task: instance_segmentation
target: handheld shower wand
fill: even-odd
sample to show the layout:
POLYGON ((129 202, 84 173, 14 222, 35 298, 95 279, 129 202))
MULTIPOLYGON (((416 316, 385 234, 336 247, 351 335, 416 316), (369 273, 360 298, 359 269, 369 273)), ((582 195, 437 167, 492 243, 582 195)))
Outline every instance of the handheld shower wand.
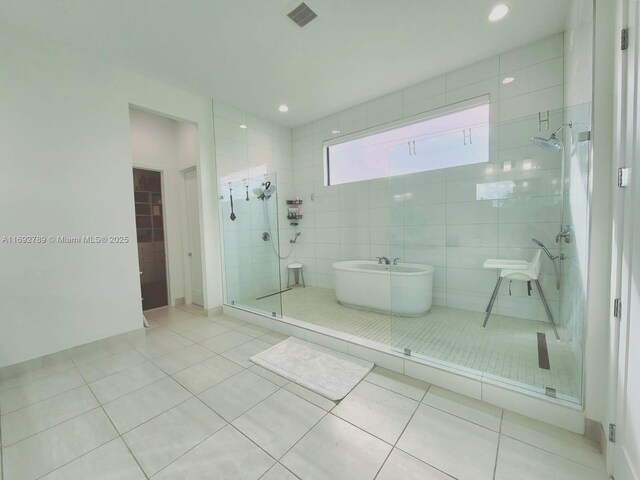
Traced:
POLYGON ((559 271, 558 266, 556 260, 560 258, 560 256, 551 254, 551 253, 543 243, 536 239, 532 238, 533 243, 537 245, 542 248, 542 249, 552 262, 554 266, 556 277, 556 287, 558 291, 560 288, 560 282, 559 271))
POLYGON ((538 240, 534 238, 531 240, 537 245, 542 248, 545 253, 552 261, 558 258, 560 257, 556 255, 552 255, 551 253, 543 243, 538 240))

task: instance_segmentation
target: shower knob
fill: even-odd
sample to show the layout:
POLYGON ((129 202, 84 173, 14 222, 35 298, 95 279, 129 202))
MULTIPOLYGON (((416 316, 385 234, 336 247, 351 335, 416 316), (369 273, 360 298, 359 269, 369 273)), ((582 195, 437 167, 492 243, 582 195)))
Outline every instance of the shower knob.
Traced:
POLYGON ((264 240, 265 242, 270 240, 270 234, 267 232, 264 232, 262 235, 263 242, 264 240))

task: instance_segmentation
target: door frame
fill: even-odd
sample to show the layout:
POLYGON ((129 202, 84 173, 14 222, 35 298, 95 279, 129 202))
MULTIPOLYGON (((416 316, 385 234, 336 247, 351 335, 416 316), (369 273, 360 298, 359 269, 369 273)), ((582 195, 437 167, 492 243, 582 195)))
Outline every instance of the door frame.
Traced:
MULTIPOLYGON (((626 395, 628 371, 629 340, 629 328, 632 318, 630 293, 633 286, 633 243, 640 227, 640 218, 633 208, 640 198, 640 182, 635 174, 628 186, 621 189, 614 185, 613 206, 611 300, 620 299, 622 305, 619 318, 610 315, 610 331, 609 402, 607 416, 610 423, 616 425, 616 437, 620 440, 624 439, 626 412, 626 395)), ((616 7, 616 30, 628 29, 629 34, 628 49, 623 52, 617 44, 616 53, 616 75, 614 87, 615 100, 614 147, 614 178, 617 178, 617 168, 628 167, 634 172, 640 170, 640 100, 639 80, 640 56, 640 7, 637 0, 618 0, 616 7)), ((633 466, 627 459, 624 444, 608 441, 606 447, 608 472, 622 479, 634 478, 633 466)))
POLYGON ((179 170, 181 186, 180 191, 180 197, 183 234, 183 254, 185 258, 184 265, 185 305, 192 303, 191 261, 187 259, 187 251, 191 239, 189 227, 189 215, 186 194, 186 174, 195 170, 198 196, 198 216, 195 220, 198 225, 199 238, 197 240, 200 244, 200 258, 202 277, 203 303, 204 303, 204 270, 203 239, 202 216, 200 182, 200 172, 197 165, 191 165, 179 170))
MULTIPOLYGON (((167 306, 174 306, 175 300, 173 297, 171 286, 171 276, 169 256, 169 241, 167 233, 167 209, 166 182, 164 170, 160 168, 137 163, 133 163, 131 168, 159 173, 161 178, 161 193, 163 202, 162 206, 163 228, 163 233, 165 248, 165 272, 167 283, 167 306)), ((136 228, 136 251, 137 249, 137 230, 136 228)), ((134 203, 134 223, 135 221, 135 201, 134 203)), ((140 290, 141 304, 142 302, 142 293, 140 290)))

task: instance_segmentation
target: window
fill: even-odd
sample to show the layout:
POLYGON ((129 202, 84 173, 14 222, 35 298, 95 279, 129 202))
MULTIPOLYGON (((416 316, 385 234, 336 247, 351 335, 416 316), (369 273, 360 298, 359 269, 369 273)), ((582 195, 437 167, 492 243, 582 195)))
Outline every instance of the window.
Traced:
POLYGON ((324 143, 325 185, 335 185, 472 164, 489 162, 489 104, 487 100, 453 110, 449 107, 446 111, 406 124, 380 127, 330 141, 324 143))

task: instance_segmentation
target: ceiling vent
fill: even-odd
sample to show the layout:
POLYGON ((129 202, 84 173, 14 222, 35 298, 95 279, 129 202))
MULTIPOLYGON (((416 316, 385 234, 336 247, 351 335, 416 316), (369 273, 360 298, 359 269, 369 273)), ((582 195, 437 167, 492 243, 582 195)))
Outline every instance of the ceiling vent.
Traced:
POLYGON ((304 1, 286 15, 300 27, 303 27, 313 20, 318 16, 304 1))

